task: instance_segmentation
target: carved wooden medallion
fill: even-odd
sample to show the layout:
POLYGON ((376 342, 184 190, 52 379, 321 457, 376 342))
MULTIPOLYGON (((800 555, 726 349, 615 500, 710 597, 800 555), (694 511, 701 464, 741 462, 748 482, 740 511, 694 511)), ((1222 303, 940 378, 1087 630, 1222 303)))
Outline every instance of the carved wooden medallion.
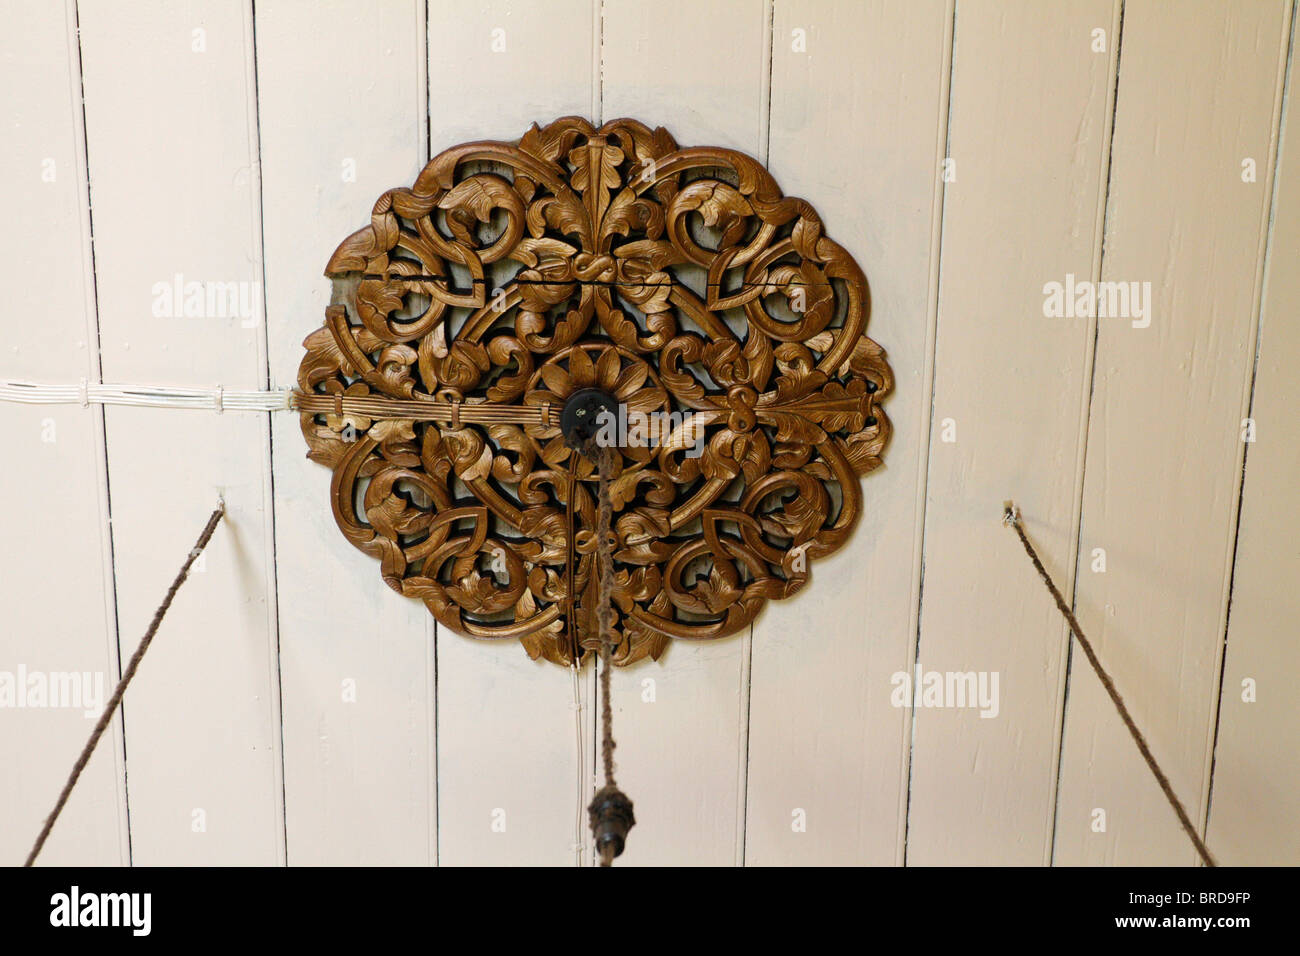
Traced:
POLYGON ((592 388, 621 406, 611 431, 621 451, 612 488, 619 665, 662 654, 670 639, 715 639, 746 628, 768 599, 787 598, 805 585, 813 562, 843 544, 863 509, 859 477, 878 465, 890 426, 879 405, 893 383, 882 349, 865 334, 869 295, 864 274, 804 200, 785 197, 761 163, 723 147, 680 148, 666 131, 621 118, 599 128, 571 116, 527 131, 518 143, 480 142, 453 147, 429 162, 412 187, 388 190, 374 206, 370 224, 344 240, 327 264, 337 290, 323 326, 308 336, 295 398, 312 459, 333 469, 330 497, 337 522, 351 543, 377 558, 389 587, 423 601, 441 624, 474 638, 519 638, 530 655, 569 666, 599 647, 595 626, 593 465, 566 447, 559 420, 574 393, 592 388))

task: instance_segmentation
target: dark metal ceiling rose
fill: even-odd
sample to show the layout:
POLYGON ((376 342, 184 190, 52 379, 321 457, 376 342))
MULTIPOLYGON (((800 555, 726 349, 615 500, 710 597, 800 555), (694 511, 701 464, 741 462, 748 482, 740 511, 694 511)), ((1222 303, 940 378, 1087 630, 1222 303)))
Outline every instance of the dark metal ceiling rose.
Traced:
POLYGON ((329 500, 347 540, 377 559, 384 582, 403 595, 423 601, 443 626, 479 639, 519 639, 531 657, 578 665, 598 648, 595 465, 565 445, 569 418, 613 402, 630 423, 609 466, 616 665, 660 656, 672 639, 711 640, 744 630, 768 600, 788 598, 807 584, 813 562, 843 545, 862 511, 861 476, 879 465, 890 427, 880 404, 893 387, 884 351, 865 334, 869 298, 865 276, 845 249, 827 237, 812 205, 783 194, 764 166, 738 151, 713 147, 680 148, 667 131, 624 118, 596 127, 572 116, 527 131, 519 141, 456 145, 431 161, 411 186, 380 195, 368 224, 341 242, 325 270, 339 284, 322 326, 307 337, 295 396, 311 458, 334 471, 329 500))
POLYGON ((599 389, 587 388, 576 392, 567 399, 561 413, 560 428, 570 447, 579 450, 589 441, 596 439, 603 426, 606 432, 617 435, 616 427, 610 428, 608 423, 617 422, 620 406, 616 399, 599 389))

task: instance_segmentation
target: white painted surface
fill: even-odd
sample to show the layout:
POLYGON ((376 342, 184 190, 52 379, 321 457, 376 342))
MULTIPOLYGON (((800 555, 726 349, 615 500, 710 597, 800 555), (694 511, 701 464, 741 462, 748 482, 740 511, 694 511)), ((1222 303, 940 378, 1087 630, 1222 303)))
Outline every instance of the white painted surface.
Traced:
MULTIPOLYGON (((868 274, 874 302, 868 331, 887 348, 897 379, 885 467, 864 480, 865 516, 845 551, 817 565, 807 591, 764 612, 748 637, 684 646, 615 676, 619 777, 638 807, 625 864, 1192 863, 1194 855, 1109 704, 997 514, 1015 496, 1041 548, 1173 781, 1224 863, 1299 863, 1295 607, 1296 361, 1297 150, 1282 149, 1270 226, 1291 2, 1125 2, 1122 45, 1116 4, 783 0, 344 3, 135 3, 71 0, 67 6, 4 4, 9 39, 0 45, 6 131, 3 262, 12 300, 0 351, 0 377, 64 383, 87 379, 252 389, 288 385, 330 293, 323 262, 385 188, 409 183, 427 155, 472 138, 515 138, 531 123, 569 114, 662 123, 684 145, 727 145, 765 158, 785 193, 807 197, 868 274), (1090 321, 1042 316, 1042 285, 1066 275, 1153 283, 1151 327, 1110 319, 1090 321), (1000 714, 892 707, 890 677, 915 663, 926 669, 999 672, 1000 714), (155 317, 152 286, 175 275, 259 283, 256 320, 155 317), (1238 429, 1248 413, 1259 431, 1247 454, 1238 429), (1246 677, 1258 680, 1257 702, 1240 701, 1246 677), (944 157, 956 159, 956 181, 940 181, 944 157), (1107 572, 1091 571, 1096 547, 1107 549, 1107 572), (1256 160, 1257 181, 1241 182, 1243 159, 1256 160), (1089 826, 1096 807, 1107 809, 1106 833, 1089 826)), ((424 610, 381 587, 370 559, 345 543, 328 513, 325 470, 305 460, 296 415, 4 404, 11 430, 0 494, 32 505, 6 511, 1 571, 0 668, 103 670, 111 686, 119 647, 128 655, 220 492, 231 513, 171 612, 125 703, 125 724, 106 737, 46 850, 46 863, 574 863, 581 773, 594 759, 593 675, 582 674, 576 725, 570 675, 507 646, 436 632, 424 610)), ((19 862, 91 724, 78 710, 0 710, 0 758, 24 770, 0 783, 1 853, 19 862)))
MULTIPOLYGON (((55 379, 95 378, 98 371, 84 145, 74 8, 44 7, 23 6, 10 12, 0 47, 0 72, 5 88, 26 91, 3 116, 7 147, 0 159, 0 171, 9 185, 0 199, 5 222, 25 225, 5 233, 0 274, 9 296, 0 374, 55 379)), ((99 710, 117 680, 117 643, 104 474, 102 408, 6 406, 6 466, 0 469, 0 495, 10 504, 0 525, 7 555, 0 573, 0 668, 17 684, 21 667, 27 674, 76 673, 92 693, 101 688, 99 710), (16 505, 30 500, 34 489, 43 489, 40 508, 16 505)), ((0 776, 0 803, 9 824, 0 831, 0 853, 5 863, 21 863, 59 793, 74 758, 95 722, 83 709, 22 708, 0 711, 0 762, 11 770, 0 776)), ((114 721, 85 771, 41 857, 42 865, 117 865, 129 862, 121 725, 114 721)))
POLYGON ((885 465, 864 480, 864 516, 844 550, 814 565, 811 585, 793 602, 770 604, 754 627, 745 862, 752 864, 893 864, 900 858, 906 812, 909 711, 890 705, 891 674, 909 670, 914 655, 920 566, 918 480, 923 478, 925 436, 929 427, 941 158, 946 140, 951 3, 843 4, 827 16, 817 2, 778 3, 774 28, 770 165, 785 192, 812 201, 830 234, 872 265, 868 272, 872 305, 867 332, 886 347, 898 384, 886 407, 894 430, 885 465), (840 99, 855 119, 820 107, 840 99), (807 831, 793 829, 798 810, 806 813, 807 831), (796 29, 805 31, 807 51, 798 53, 796 29))
MULTIPOLYGON (((329 472, 306 459, 298 416, 286 413, 272 418, 281 679, 283 690, 287 848, 290 864, 426 864, 436 861, 436 790, 432 619, 418 601, 376 600, 373 560, 338 535, 331 512, 320 505, 329 492, 329 472)), ((294 385, 305 337, 320 325, 332 290, 321 274, 338 241, 368 222, 370 205, 386 188, 411 182, 425 161, 423 3, 411 0, 364 10, 351 3, 259 2, 256 17, 266 273, 268 348, 273 387, 294 385)))
MULTIPOLYGON (((285 858, 270 516, 268 423, 265 415, 176 414, 169 409, 117 408, 105 409, 118 609, 124 658, 134 649, 178 567, 221 494, 229 509, 197 572, 179 593, 125 703, 132 859, 137 864, 277 863, 285 858)), ((267 376, 260 299, 250 319, 155 316, 154 286, 178 274, 209 280, 261 283, 260 222, 251 27, 248 9, 218 1, 189 4, 81 2, 80 15, 102 372, 107 380, 260 387, 267 376)))
MULTIPOLYGON (((1096 574, 1081 560, 1077 588, 1077 614, 1193 820, 1203 821, 1211 768, 1227 594, 1243 446, 1239 434, 1254 352, 1262 232, 1267 226, 1278 91, 1288 41, 1289 4, 1129 3, 1125 7, 1103 279, 1152 282, 1151 325, 1109 319, 1100 321, 1084 483, 1080 554, 1104 547, 1108 570, 1096 574), (1258 182, 1242 182, 1242 159, 1257 158, 1258 182)), ((1069 683, 1060 774, 1055 860, 1059 863, 1191 864, 1195 853, 1103 690, 1077 654, 1069 683), (1094 833, 1091 823, 1096 808, 1106 810, 1107 830, 1094 833)), ((1276 639, 1293 640, 1279 619, 1276 639)))
MULTIPOLYGON (((1291 101, 1284 121, 1260 327, 1254 401, 1248 413, 1255 423, 1255 442, 1248 445, 1222 687, 1207 839, 1224 865, 1294 865, 1300 857, 1300 815, 1295 812, 1300 785, 1300 730, 1291 680, 1300 670, 1300 642, 1295 639, 1300 610, 1300 512, 1293 506, 1300 469, 1300 443, 1295 442, 1295 417, 1300 405, 1300 382, 1293 365, 1300 352, 1300 270, 1300 120, 1295 101, 1291 101)), ((1297 84, 1293 66, 1287 95, 1297 84)))
POLYGON ((1003 500, 1017 499, 1047 565, 1064 583, 1070 580, 1082 409, 1087 405, 1093 324, 1087 319, 1043 316, 1044 283, 1096 276, 1109 135, 1107 117, 1114 70, 1114 48, 1093 53, 1090 32, 1097 23, 1109 30, 1119 12, 1110 0, 1056 7, 1031 0, 1006 2, 960 3, 954 56, 949 151, 955 178, 945 189, 937 347, 925 523, 925 573, 917 667, 925 671, 998 674, 999 708, 917 708, 915 716, 906 862, 924 865, 951 863, 1041 864, 1050 858, 1061 684, 1067 636, 1056 607, 1024 558, 1020 542, 996 521, 1003 500))

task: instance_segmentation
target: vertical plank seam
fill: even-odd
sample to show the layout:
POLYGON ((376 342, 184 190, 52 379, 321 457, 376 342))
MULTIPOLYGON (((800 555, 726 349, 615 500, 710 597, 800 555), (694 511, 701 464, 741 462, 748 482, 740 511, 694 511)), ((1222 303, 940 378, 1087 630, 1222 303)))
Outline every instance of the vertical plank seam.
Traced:
MULTIPOLYGON (((752 621, 742 637, 738 726, 737 811, 734 865, 744 867, 746 862, 748 807, 748 782, 750 751, 750 727, 752 696, 752 674, 754 625, 752 621)), ((773 79, 775 0, 764 0, 762 8, 759 101, 760 128, 758 145, 760 162, 766 167, 770 159, 772 83, 773 79)))
MULTIPOLYGON (((1070 565, 1065 574, 1066 594, 1074 613, 1078 614, 1077 597, 1082 547, 1082 510, 1092 406, 1096 377, 1096 352, 1099 333, 1099 318, 1093 315, 1089 320, 1085 345, 1086 387, 1081 390, 1075 466, 1076 478, 1072 503, 1070 565)), ((1104 268, 1106 231, 1110 209, 1111 175, 1123 34, 1124 0, 1114 0, 1112 11, 1111 35, 1115 52, 1108 65, 1108 94, 1102 138, 1106 146, 1099 160, 1101 184, 1094 227, 1094 249, 1089 278, 1095 283, 1101 282, 1104 268)), ((1054 732, 1056 743, 1050 773, 1051 777, 1046 839, 1044 847, 1044 865, 1051 866, 1054 862, 1060 794, 1060 778, 1063 755, 1065 715, 1068 702, 1069 682, 1073 660, 1073 642, 1069 625, 1063 625, 1059 641, 1062 663, 1058 679, 1054 732)))
POLYGON ((431 77, 429 66, 431 53, 429 21, 432 14, 427 0, 415 0, 416 29, 418 38, 416 48, 423 51, 422 57, 417 57, 416 78, 416 94, 417 126, 419 142, 417 150, 417 175, 431 158, 429 154, 431 139, 431 77))
POLYGON ((603 121, 603 16, 604 0, 592 0, 592 77, 591 100, 591 124, 599 128, 603 121))
MULTIPOLYGON (((273 668, 269 717, 276 732, 272 734, 272 753, 273 784, 280 823, 277 864, 287 865, 287 811, 282 697, 283 693, 280 643, 276 532, 274 508, 273 443, 272 412, 262 417, 265 434, 262 450, 262 494, 266 568, 265 574, 268 639, 268 664, 273 668)), ((249 142, 252 210, 254 226, 252 233, 253 251, 261 278, 261 333, 256 340, 260 373, 265 387, 270 388, 269 343, 264 245, 263 188, 260 131, 260 101, 258 83, 255 0, 250 0, 244 7, 246 107, 249 142)))
MULTIPOLYGON (((929 400, 920 402, 921 416, 918 431, 920 442, 914 508, 913 562, 908 631, 908 668, 915 675, 919 664, 921 608, 923 598, 925 525, 934 410, 936 350, 946 183, 943 178, 944 160, 950 156, 951 143, 952 85, 954 72, 957 0, 949 0, 943 55, 946 67, 943 71, 937 113, 935 177, 932 198, 926 336, 921 391, 929 400)), ((896 864, 906 867, 910 819, 911 777, 917 709, 909 707, 909 718, 903 721, 900 745, 907 753, 902 768, 898 800, 896 864)))
MULTIPOLYGON (((102 359, 96 272, 84 87, 78 0, 65 0, 64 10, 68 44, 75 149, 78 153, 78 191, 84 201, 80 218, 84 308, 90 380, 98 382, 102 379, 102 359)), ((116 593, 115 551, 113 541, 105 409, 102 404, 91 408, 99 520, 98 526, 104 594, 104 612, 108 658, 116 681, 121 675, 121 638, 116 593)), ((127 866, 133 865, 126 751, 124 709, 122 705, 115 716, 113 733, 118 805, 119 854, 127 866)))
MULTIPOLYGON (((596 710, 599 703, 599 686, 595 666, 587 676, 586 694, 583 703, 587 705, 583 711, 586 724, 584 731, 589 741, 590 748, 585 766, 591 768, 590 791, 594 793, 597 787, 599 736, 596 710)), ((603 113, 605 0, 593 0, 593 42, 597 49, 593 65, 593 97, 598 111, 592 118, 596 125, 603 125, 604 119, 603 113)), ((589 866, 596 867, 597 859, 593 838, 589 830, 583 830, 582 835, 584 846, 583 856, 589 866)))
MULTIPOLYGON (((1243 391, 1242 418, 1252 418, 1262 337, 1263 299, 1271 263, 1272 242, 1279 192, 1279 166, 1286 120, 1289 108, 1289 88, 1294 52, 1296 10, 1293 0, 1289 0, 1284 7, 1284 23, 1290 21, 1281 48, 1271 136, 1268 173, 1269 200, 1262 212, 1261 234, 1257 254, 1257 272, 1252 297, 1253 323, 1249 350, 1253 356, 1253 364, 1243 391)), ((1216 667, 1215 694, 1211 707, 1210 730, 1203 772, 1200 829, 1201 839, 1207 839, 1213 792, 1213 782, 1222 707, 1223 685, 1229 627, 1239 545, 1239 535, 1249 443, 1241 440, 1234 503, 1234 514, 1229 545, 1230 554, 1225 574, 1220 636, 1216 667)))
MULTIPOLYGON (((427 780, 430 828, 427 840, 428 859, 432 866, 440 866, 440 799, 438 693, 438 652, 439 626, 432 614, 425 614, 426 673, 426 732, 433 751, 427 755, 427 780)), ((417 174, 431 158, 432 125, 431 74, 430 66, 431 48, 430 42, 432 10, 428 0, 416 0, 415 9, 418 37, 417 50, 423 52, 417 57, 416 102, 417 127, 419 142, 417 146, 417 174)))

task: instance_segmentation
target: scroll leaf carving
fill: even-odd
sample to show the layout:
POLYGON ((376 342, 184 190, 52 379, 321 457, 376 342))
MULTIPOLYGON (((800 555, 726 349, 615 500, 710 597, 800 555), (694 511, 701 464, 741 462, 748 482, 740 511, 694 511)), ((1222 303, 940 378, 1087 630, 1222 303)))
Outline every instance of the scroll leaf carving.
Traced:
POLYGON ((891 428, 880 404, 894 384, 883 350, 865 334, 869 293, 861 270, 805 201, 784 196, 767 170, 749 156, 724 148, 680 148, 667 131, 622 118, 597 129, 578 117, 530 128, 518 142, 478 142, 455 147, 432 159, 411 187, 389 190, 375 203, 370 222, 343 240, 325 270, 353 290, 306 339, 296 394, 310 457, 334 471, 329 493, 336 520, 350 542, 378 559, 385 583, 424 604, 443 626, 475 638, 520 640, 529 656, 567 666, 594 653, 595 498, 593 465, 568 451, 558 426, 558 411, 576 390, 596 387, 617 398, 626 410, 666 424, 648 443, 623 443, 612 485, 618 665, 661 656, 671 640, 713 640, 742 630, 769 600, 788 598, 808 584, 812 562, 842 546, 863 509, 859 476, 878 466, 891 428), (568 575, 567 513, 573 512, 575 564, 568 575))

